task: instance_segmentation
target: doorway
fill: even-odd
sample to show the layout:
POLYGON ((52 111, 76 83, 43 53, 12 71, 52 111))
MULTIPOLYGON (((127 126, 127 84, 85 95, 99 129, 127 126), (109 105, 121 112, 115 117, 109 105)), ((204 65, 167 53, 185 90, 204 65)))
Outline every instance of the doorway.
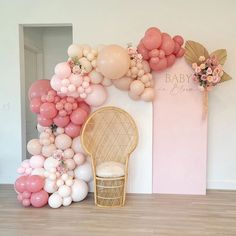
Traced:
POLYGON ((38 138, 38 133, 36 128, 37 124, 37 119, 35 114, 31 112, 29 107, 30 103, 28 99, 28 91, 31 85, 35 80, 44 79, 50 79, 54 73, 54 68, 57 63, 62 62, 67 60, 67 49, 70 44, 72 44, 72 26, 52 26, 22 25, 21 32, 21 68, 23 72, 21 78, 21 87, 22 99, 21 103, 22 115, 22 146, 22 160, 30 157, 30 154, 26 150, 26 146, 29 140, 34 138, 38 138))

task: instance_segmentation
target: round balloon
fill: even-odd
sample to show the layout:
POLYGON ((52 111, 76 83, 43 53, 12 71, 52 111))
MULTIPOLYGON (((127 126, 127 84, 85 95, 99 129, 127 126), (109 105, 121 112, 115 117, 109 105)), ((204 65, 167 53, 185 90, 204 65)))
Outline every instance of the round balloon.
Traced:
POLYGON ((77 167, 74 171, 75 175, 77 179, 81 179, 87 182, 90 182, 93 178, 93 173, 91 165, 92 164, 87 161, 85 163, 77 167))
POLYGON ((71 188, 71 196, 74 202, 78 202, 83 200, 87 195, 88 193, 88 189, 89 191, 87 183, 80 179, 81 180, 75 180, 74 183, 71 188))
POLYGON ((41 190, 41 191, 34 193, 33 192, 30 198, 30 201, 32 205, 33 206, 37 208, 40 208, 46 205, 47 204, 49 195, 48 194, 45 190, 41 190))

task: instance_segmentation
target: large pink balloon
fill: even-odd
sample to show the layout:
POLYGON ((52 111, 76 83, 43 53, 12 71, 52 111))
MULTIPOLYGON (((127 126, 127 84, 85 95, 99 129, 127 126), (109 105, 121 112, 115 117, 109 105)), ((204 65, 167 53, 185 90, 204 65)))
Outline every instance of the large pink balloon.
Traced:
POLYGON ((91 85, 92 91, 92 93, 88 94, 87 99, 86 97, 85 102, 91 106, 96 107, 100 106, 106 101, 107 97, 107 92, 105 88, 101 85, 91 85))
POLYGON ((175 43, 174 41, 168 34, 164 33, 162 35, 162 43, 160 49, 162 49, 165 53, 167 56, 174 52, 175 47, 175 43))
POLYGON ((99 70, 106 78, 111 79, 116 79, 120 78, 126 74, 129 68, 130 64, 130 58, 127 51, 123 48, 117 45, 111 45, 104 47, 99 53, 97 59, 97 66, 99 70))
POLYGON ((79 103, 79 107, 87 112, 87 114, 89 114, 91 110, 90 106, 86 103, 83 101, 79 103))
POLYGON ((32 205, 33 206, 37 208, 39 208, 45 206, 47 204, 49 196, 47 192, 45 190, 41 190, 41 191, 34 193, 31 195, 30 201, 32 205))
POLYGON ((71 122, 77 125, 82 125, 85 121, 88 115, 86 111, 81 108, 76 108, 78 109, 74 110, 70 116, 71 122))
POLYGON ((36 80, 31 86, 28 92, 29 101, 30 100, 34 98, 41 98, 41 96, 47 94, 48 91, 52 89, 50 85, 50 80, 43 79, 41 80, 36 80))
POLYGON ((24 193, 22 192, 26 191, 26 184, 27 176, 22 176, 18 178, 15 182, 15 190, 20 193, 24 193))
POLYGON ((26 187, 27 191, 34 193, 39 191, 43 188, 44 184, 44 181, 42 177, 37 175, 31 175, 33 176, 28 176, 28 178, 26 180, 26 187))
POLYGON ((45 102, 47 103, 43 103, 40 108, 40 115, 45 118, 50 119, 54 118, 57 114, 58 111, 57 110, 54 103, 53 103, 45 102))
POLYGON ((74 138, 80 135, 81 126, 73 124, 71 121, 65 128, 65 133, 72 138, 74 138))
POLYGON ((30 110, 34 113, 39 114, 40 112, 40 107, 42 103, 40 98, 33 98, 30 102, 30 110))
POLYGON ((69 116, 64 116, 64 117, 57 115, 53 120, 54 124, 58 126, 59 127, 63 128, 69 124, 70 120, 69 116))
POLYGON ((156 48, 159 48, 160 44, 161 46, 162 39, 161 32, 159 30, 155 30, 155 32, 153 29, 152 33, 148 33, 148 30, 146 33, 143 39, 142 40, 143 45, 144 43, 145 48, 149 49, 147 50, 152 50, 156 48))
POLYGON ((40 125, 44 127, 48 127, 52 125, 53 122, 52 119, 48 119, 44 117, 43 118, 40 114, 37 116, 37 120, 40 125))

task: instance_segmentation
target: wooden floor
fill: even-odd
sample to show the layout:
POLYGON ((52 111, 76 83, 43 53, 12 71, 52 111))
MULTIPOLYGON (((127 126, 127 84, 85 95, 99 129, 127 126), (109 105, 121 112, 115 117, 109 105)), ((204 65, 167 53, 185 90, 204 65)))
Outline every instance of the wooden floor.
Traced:
POLYGON ((10 185, 0 185, 0 236, 49 236, 53 235, 58 236, 91 236, 95 235, 104 236, 108 235, 115 236, 133 235, 137 236, 141 235, 145 236, 154 235, 163 236, 167 235, 182 236, 192 236, 190 235, 203 236, 207 235, 216 236, 232 236, 236 235, 236 191, 208 191, 207 196, 190 196, 168 195, 142 195, 128 194, 127 199, 127 203, 124 208, 106 209, 95 207, 93 203, 93 196, 91 193, 87 199, 80 203, 75 203, 68 207, 63 207, 59 209, 52 209, 45 207, 40 209, 32 208, 24 208, 19 205, 16 199, 16 195, 10 185))

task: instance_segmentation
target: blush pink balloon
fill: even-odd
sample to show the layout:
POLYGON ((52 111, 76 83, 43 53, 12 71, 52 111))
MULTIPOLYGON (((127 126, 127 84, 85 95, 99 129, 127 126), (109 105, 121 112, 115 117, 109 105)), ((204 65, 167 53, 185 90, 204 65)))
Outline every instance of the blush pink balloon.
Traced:
POLYGON ((71 69, 68 63, 66 62, 61 62, 63 63, 58 63, 56 66, 54 71, 57 76, 61 79, 63 79, 70 76, 71 74, 71 69))
POLYGON ((150 27, 150 28, 146 30, 145 35, 150 35, 148 36, 158 34, 162 32, 157 28, 155 27, 150 27))
POLYGON ((146 34, 142 40, 143 45, 149 50, 152 50, 156 48, 159 48, 160 44, 161 46, 162 40, 162 36, 160 32, 156 31, 151 34, 146 34))
POLYGON ((181 47, 183 45, 184 41, 183 37, 179 35, 177 35, 173 37, 173 40, 179 44, 181 47))
POLYGON ((30 200, 31 199, 23 199, 22 201, 22 205, 25 207, 29 207, 31 205, 30 200))
POLYGON ((65 116, 63 117, 59 115, 57 115, 53 120, 54 124, 58 126, 59 127, 63 128, 69 124, 70 120, 69 116, 65 116))
POLYGON ((174 52, 175 47, 175 43, 174 41, 168 34, 164 33, 162 35, 162 43, 160 49, 162 49, 165 53, 167 56, 174 52))
POLYGON ((154 64, 158 64, 160 60, 160 58, 158 57, 152 57, 150 60, 150 64, 151 62, 154 66, 154 64))
POLYGON ((40 114, 43 118, 44 117, 48 119, 51 119, 55 117, 56 116, 58 111, 57 110, 54 103, 53 103, 45 102, 47 103, 43 103, 40 108, 40 114))
POLYGON ((80 135, 81 126, 73 124, 71 121, 65 128, 65 133, 72 138, 74 138, 80 135))
POLYGON ((85 121, 87 117, 88 116, 86 111, 81 108, 76 108, 78 109, 74 110, 70 116, 71 122, 77 125, 82 125, 85 121))
POLYGON ((50 85, 50 80, 43 79, 41 80, 37 80, 33 83, 29 89, 28 94, 29 100, 33 99, 34 98, 41 98, 41 96, 47 94, 48 91, 52 89, 50 85))
POLYGON ((22 198, 25 199, 29 199, 31 197, 31 193, 28 191, 24 191, 22 194, 22 198))
POLYGON ((26 181, 26 190, 33 193, 40 191, 44 186, 44 181, 42 177, 37 175, 31 175, 33 176, 28 176, 27 180, 26 181))
POLYGON ((35 155, 31 157, 29 161, 31 168, 42 168, 44 164, 45 159, 44 158, 42 155, 35 155))
POLYGON ((79 103, 79 107, 87 112, 87 114, 89 114, 91 110, 90 106, 86 103, 83 101, 79 103))
POLYGON ((160 60, 157 64, 153 64, 150 60, 150 67, 155 71, 159 71, 163 70, 167 68, 167 59, 165 58, 161 59, 160 60))
POLYGON ((39 124, 40 125, 44 127, 48 127, 52 125, 53 122, 52 119, 48 119, 44 117, 43 117, 40 115, 38 115, 37 118, 37 120, 39 124))
POLYGON ((147 60, 151 57, 149 57, 149 52, 144 46, 142 42, 143 41, 141 41, 138 46, 137 49, 138 51, 146 61, 147 60))
POLYGON ((41 190, 41 191, 34 193, 31 195, 30 201, 33 207, 40 208, 46 205, 48 201, 49 196, 47 192, 45 190, 41 190))
POLYGON ((176 57, 172 54, 166 57, 167 61, 167 67, 173 66, 172 65, 175 63, 176 57))
POLYGON ((53 76, 50 82, 52 88, 57 91, 61 91, 60 90, 62 86, 62 81, 58 76, 54 75, 53 76))
POLYGON ((178 53, 181 47, 176 41, 175 43, 175 45, 174 52, 172 53, 177 54, 178 53))
POLYGON ((22 193, 19 193, 17 196, 17 200, 20 202, 22 202, 23 198, 22 193))
POLYGON ((22 192, 26 191, 26 186, 27 176, 22 176, 18 178, 15 182, 15 190, 19 193, 24 193, 22 192))
POLYGON ((42 103, 40 98, 33 98, 30 102, 30 110, 34 113, 39 114, 40 112, 40 107, 42 103))
POLYGON ((89 94, 85 100, 86 103, 94 107, 97 107, 102 105, 106 101, 107 97, 107 91, 102 85, 96 84, 89 86, 92 88, 92 92, 89 94))
POLYGON ((184 48, 180 48, 179 52, 176 54, 176 58, 177 56, 178 58, 183 56, 185 52, 184 48))

